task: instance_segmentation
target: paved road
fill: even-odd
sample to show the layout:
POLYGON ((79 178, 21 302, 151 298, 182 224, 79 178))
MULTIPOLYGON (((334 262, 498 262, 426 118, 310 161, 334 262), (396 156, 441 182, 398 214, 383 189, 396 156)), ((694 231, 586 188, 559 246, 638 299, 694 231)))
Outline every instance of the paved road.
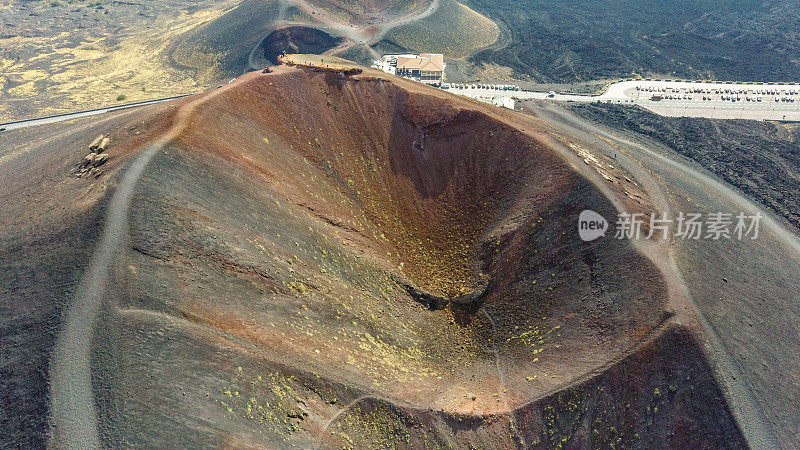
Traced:
POLYGON ((453 93, 479 99, 489 99, 499 97, 511 97, 521 100, 531 99, 564 102, 590 103, 596 101, 619 104, 639 105, 661 115, 679 117, 699 117, 727 119, 777 120, 800 121, 800 94, 787 94, 791 91, 800 92, 800 84, 755 84, 716 82, 659 81, 651 80, 628 80, 611 84, 605 93, 596 96, 559 93, 551 93, 527 91, 507 91, 482 88, 461 88, 450 86, 447 90, 453 93), (658 92, 667 96, 671 94, 692 94, 692 99, 672 99, 652 100, 653 93, 650 88, 664 89, 658 92), (745 92, 738 94, 741 100, 734 102, 723 99, 725 89, 745 92), (776 96, 794 98, 794 102, 774 101, 776 96), (756 91, 778 91, 777 95, 757 94, 756 91), (708 94, 691 92, 697 89, 709 90, 708 94), (746 101, 748 95, 755 101, 746 101), (712 100, 702 100, 704 95, 712 100), (758 102, 756 97, 762 97, 762 101, 758 102))
POLYGON ((50 116, 39 118, 16 121, 4 123, 0 123, 0 130, 5 131, 55 123, 79 118, 101 114, 124 109, 150 105, 180 98, 187 96, 192 94, 184 94, 180 95, 157 99, 108 107, 50 116))

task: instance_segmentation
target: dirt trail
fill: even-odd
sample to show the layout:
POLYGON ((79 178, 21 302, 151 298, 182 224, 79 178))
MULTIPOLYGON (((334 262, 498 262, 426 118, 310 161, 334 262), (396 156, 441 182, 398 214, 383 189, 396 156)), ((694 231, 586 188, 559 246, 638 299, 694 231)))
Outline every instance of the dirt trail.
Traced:
POLYGON ((137 155, 123 174, 109 204, 101 239, 94 252, 88 268, 81 277, 74 299, 68 307, 52 353, 49 372, 50 394, 50 446, 60 448, 101 448, 96 406, 92 389, 91 364, 92 342, 109 279, 109 271, 119 246, 127 233, 128 213, 131 199, 137 183, 145 169, 156 153, 182 132, 191 113, 200 105, 246 80, 260 75, 253 72, 221 88, 197 96, 181 107, 176 114, 171 128, 137 155))
MULTIPOLYGON (((705 316, 692 297, 674 256, 674 248, 671 241, 655 244, 644 243, 637 241, 636 245, 644 252, 650 255, 669 283, 671 304, 681 309, 684 323, 688 319, 693 322, 690 328, 706 342, 706 347, 718 378, 727 393, 728 398, 749 443, 758 448, 780 448, 779 440, 771 433, 762 407, 746 381, 747 377, 729 348, 723 342, 715 328, 705 316)), ((642 178, 639 174, 648 172, 640 162, 628 154, 630 150, 641 152, 683 174, 698 185, 710 187, 722 193, 745 209, 761 211, 765 218, 763 223, 781 239, 783 245, 800 256, 800 242, 759 207, 745 199, 718 181, 701 172, 658 153, 638 143, 622 138, 611 132, 577 118, 562 109, 545 106, 541 112, 550 122, 560 124, 591 140, 590 136, 602 136, 619 145, 616 162, 627 169, 639 172, 634 174, 644 184, 647 191, 666 207, 665 211, 669 214, 669 208, 663 188, 648 174, 642 178)))
POLYGON ((527 447, 523 434, 520 433, 514 418, 513 410, 508 400, 506 393, 506 379, 505 372, 502 366, 501 357, 497 345, 498 339, 496 335, 498 328, 494 320, 485 307, 480 310, 492 326, 492 330, 491 351, 494 356, 494 363, 500 385, 499 383, 497 394, 502 401, 505 407, 509 412, 508 417, 514 437, 523 444, 523 447, 527 447))
MULTIPOLYGON (((304 0, 282 1, 278 18, 269 29, 270 31, 289 26, 301 26, 316 29, 343 38, 343 42, 322 54, 333 55, 343 52, 357 44, 363 44, 373 58, 377 59, 381 56, 371 47, 376 43, 392 29, 418 21, 428 17, 434 13, 440 6, 440 0, 432 0, 427 8, 418 14, 413 14, 395 19, 387 22, 364 25, 351 25, 343 22, 314 7, 304 0), (311 23, 286 20, 286 10, 291 5, 312 16, 321 23, 311 23)), ((264 39, 261 39, 248 56, 248 64, 250 69, 258 69, 255 59, 255 54, 260 48, 264 39)))
MULTIPOLYGON (((426 10, 417 15, 409 16, 385 23, 376 25, 370 28, 374 29, 377 28, 378 32, 369 36, 368 39, 360 41, 348 35, 346 40, 340 45, 333 49, 329 50, 326 54, 334 55, 348 49, 357 43, 362 43, 365 47, 376 60, 381 56, 371 47, 378 42, 390 31, 395 28, 421 20, 431 15, 439 8, 440 0, 433 0, 426 10)), ((366 30, 364 28, 362 35, 366 30)))
MULTIPOLYGON (((534 404, 560 392, 574 388, 604 373, 615 365, 620 363, 643 347, 653 342, 666 333, 675 324, 667 319, 638 341, 627 351, 623 352, 604 364, 578 376, 568 382, 538 393, 512 408, 503 392, 503 388, 505 385, 499 352, 493 344, 491 352, 495 355, 495 367, 502 380, 498 392, 506 406, 505 410, 498 413, 507 415, 510 422, 514 422, 514 413, 525 409, 534 404)), ((342 407, 328 419, 327 419, 314 439, 314 444, 316 448, 320 447, 328 431, 338 418, 364 400, 376 400, 419 411, 433 411, 432 409, 410 403, 394 398, 390 398, 376 394, 366 394, 357 397, 342 407)), ((515 436, 527 447, 523 435, 514 429, 515 436)), ((494 321, 484 308, 482 312, 494 327, 494 321)))

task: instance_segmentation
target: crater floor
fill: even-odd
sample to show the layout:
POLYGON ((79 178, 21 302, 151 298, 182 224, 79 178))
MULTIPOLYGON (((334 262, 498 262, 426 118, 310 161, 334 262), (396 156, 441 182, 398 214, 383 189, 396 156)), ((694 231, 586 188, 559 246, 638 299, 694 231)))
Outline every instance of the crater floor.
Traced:
POLYGON ((741 440, 733 418, 698 414, 700 405, 727 408, 694 338, 673 320, 667 286, 659 269, 627 241, 603 240, 584 244, 573 230, 578 213, 588 208, 610 216, 616 208, 607 196, 554 149, 552 139, 540 129, 522 127, 489 108, 372 73, 282 67, 269 75, 254 75, 195 109, 181 134, 152 161, 131 204, 129 246, 119 270, 123 280, 107 332, 117 348, 109 349, 102 362, 118 368, 109 380, 107 427, 115 440, 154 445, 166 439, 189 445, 210 441, 238 445, 287 444, 334 446, 396 444, 551 445, 572 440, 590 445, 684 439, 699 446, 741 440), (188 408, 188 417, 174 414, 188 408))

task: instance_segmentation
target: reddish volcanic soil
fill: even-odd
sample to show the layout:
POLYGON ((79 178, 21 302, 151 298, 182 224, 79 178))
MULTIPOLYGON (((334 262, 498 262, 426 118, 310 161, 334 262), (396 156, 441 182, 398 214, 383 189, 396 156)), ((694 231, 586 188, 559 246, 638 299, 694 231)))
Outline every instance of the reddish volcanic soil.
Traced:
MULTIPOLYGON (((620 446, 737 447, 746 445, 686 315, 658 265, 628 241, 602 239, 585 244, 575 230, 578 213, 589 208, 610 218, 620 207, 644 212, 654 208, 644 190, 608 184, 569 150, 571 142, 541 122, 377 72, 279 66, 270 74, 251 73, 187 111, 185 128, 151 160, 131 200, 127 237, 112 269, 112 283, 95 341, 93 383, 103 440, 111 445, 154 446, 376 446, 577 447, 620 446)), ((164 125, 144 124, 150 137, 165 131, 164 125)), ((135 142, 119 137, 119 149, 135 142)))

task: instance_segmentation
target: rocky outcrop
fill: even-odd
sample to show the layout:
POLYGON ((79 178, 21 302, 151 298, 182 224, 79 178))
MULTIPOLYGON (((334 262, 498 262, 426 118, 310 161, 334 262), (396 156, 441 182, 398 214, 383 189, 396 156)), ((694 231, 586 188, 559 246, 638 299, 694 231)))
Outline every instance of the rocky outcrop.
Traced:
POLYGON ((431 310, 441 310, 447 307, 451 302, 458 305, 473 305, 479 302, 483 299, 489 288, 490 284, 490 280, 487 275, 481 278, 485 278, 472 290, 462 295, 453 298, 449 298, 432 294, 418 287, 406 278, 395 275, 394 280, 415 300, 431 310))
POLYGON ((111 139, 105 135, 100 135, 91 142, 89 148, 90 152, 76 165, 76 178, 89 177, 98 178, 103 172, 98 168, 104 164, 109 160, 109 155, 105 152, 111 139))

